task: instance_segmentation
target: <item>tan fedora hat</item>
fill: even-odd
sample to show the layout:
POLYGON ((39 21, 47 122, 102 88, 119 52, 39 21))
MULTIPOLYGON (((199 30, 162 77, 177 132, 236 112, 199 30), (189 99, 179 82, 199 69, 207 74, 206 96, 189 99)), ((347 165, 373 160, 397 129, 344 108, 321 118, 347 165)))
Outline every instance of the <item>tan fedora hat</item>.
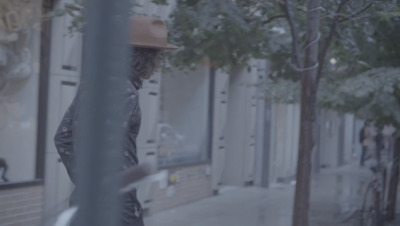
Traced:
POLYGON ((168 36, 165 22, 160 19, 154 17, 139 15, 135 15, 130 18, 131 33, 130 36, 129 43, 133 45, 138 47, 151 48, 171 50, 178 49, 179 47, 175 45, 167 43, 168 36))

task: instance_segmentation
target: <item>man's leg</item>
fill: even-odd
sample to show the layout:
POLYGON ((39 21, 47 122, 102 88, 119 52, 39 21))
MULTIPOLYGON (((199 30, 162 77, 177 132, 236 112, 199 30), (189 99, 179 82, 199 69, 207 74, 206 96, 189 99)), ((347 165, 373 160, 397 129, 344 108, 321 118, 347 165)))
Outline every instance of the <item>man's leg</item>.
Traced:
POLYGON ((379 163, 381 159, 381 144, 377 144, 376 151, 376 159, 379 163))
POLYGON ((363 146, 362 147, 362 151, 360 161, 360 165, 363 166, 364 164, 365 156, 367 149, 367 147, 363 146))

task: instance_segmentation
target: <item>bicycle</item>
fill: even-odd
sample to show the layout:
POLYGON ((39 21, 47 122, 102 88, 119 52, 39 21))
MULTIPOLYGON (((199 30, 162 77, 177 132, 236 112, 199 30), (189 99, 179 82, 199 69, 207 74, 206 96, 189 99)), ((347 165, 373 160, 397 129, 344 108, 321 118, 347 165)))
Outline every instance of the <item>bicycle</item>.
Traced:
POLYGON ((384 226, 385 221, 386 209, 385 197, 386 191, 386 184, 387 170, 385 166, 384 166, 382 162, 378 162, 377 166, 372 166, 370 169, 373 173, 371 181, 368 184, 365 191, 362 204, 361 211, 360 226, 384 226))

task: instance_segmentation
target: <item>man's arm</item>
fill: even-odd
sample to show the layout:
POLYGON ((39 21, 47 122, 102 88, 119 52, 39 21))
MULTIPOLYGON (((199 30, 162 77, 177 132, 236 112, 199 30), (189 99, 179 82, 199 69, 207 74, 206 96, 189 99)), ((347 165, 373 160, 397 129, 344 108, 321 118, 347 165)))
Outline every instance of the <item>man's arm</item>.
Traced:
POLYGON ((76 181, 76 172, 74 151, 73 132, 74 128, 74 124, 76 124, 75 114, 76 97, 65 113, 63 118, 58 128, 54 138, 55 145, 58 152, 63 163, 66 168, 68 173, 71 180, 75 185, 76 181))
POLYGON ((122 125, 126 128, 126 132, 124 144, 124 168, 128 168, 133 165, 137 165, 138 164, 136 139, 139 132, 141 120, 141 115, 139 103, 138 92, 131 92, 127 98, 126 111, 127 115, 126 116, 127 121, 122 125))

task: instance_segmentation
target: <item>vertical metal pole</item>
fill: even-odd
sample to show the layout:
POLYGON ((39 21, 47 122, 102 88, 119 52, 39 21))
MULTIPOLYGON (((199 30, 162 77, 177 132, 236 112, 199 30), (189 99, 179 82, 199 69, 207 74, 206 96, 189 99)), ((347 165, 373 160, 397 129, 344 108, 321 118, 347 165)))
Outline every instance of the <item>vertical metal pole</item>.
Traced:
POLYGON ((271 139, 271 125, 272 111, 271 113, 272 104, 269 102, 264 104, 264 121, 263 125, 264 135, 263 133, 264 141, 263 143, 262 170, 261 187, 268 188, 270 184, 270 173, 271 165, 270 167, 271 151, 271 147, 270 143, 271 139))
POLYGON ((118 225, 119 202, 116 195, 120 182, 115 180, 105 186, 102 182, 106 176, 112 176, 118 172, 122 155, 123 128, 122 124, 125 119, 123 91, 124 84, 127 80, 127 50, 129 1, 125 0, 112 1, 108 0, 89 0, 86 6, 86 22, 83 39, 83 61, 81 86, 79 90, 76 116, 78 120, 77 131, 74 135, 76 144, 78 175, 78 181, 77 185, 79 210, 77 214, 76 225, 85 226, 93 225, 100 226, 109 226, 118 225))
POLYGON ((347 151, 343 149, 345 149, 345 128, 346 130, 345 123, 346 123, 345 118, 345 114, 341 113, 337 116, 339 116, 339 120, 338 143, 338 162, 337 166, 341 166, 344 165, 345 161, 345 151, 347 151))
POLYGON ((209 69, 209 90, 208 95, 209 93, 208 100, 208 131, 207 152, 207 160, 211 159, 211 161, 215 161, 212 158, 213 137, 214 114, 214 110, 215 90, 215 69, 212 65, 209 69))

